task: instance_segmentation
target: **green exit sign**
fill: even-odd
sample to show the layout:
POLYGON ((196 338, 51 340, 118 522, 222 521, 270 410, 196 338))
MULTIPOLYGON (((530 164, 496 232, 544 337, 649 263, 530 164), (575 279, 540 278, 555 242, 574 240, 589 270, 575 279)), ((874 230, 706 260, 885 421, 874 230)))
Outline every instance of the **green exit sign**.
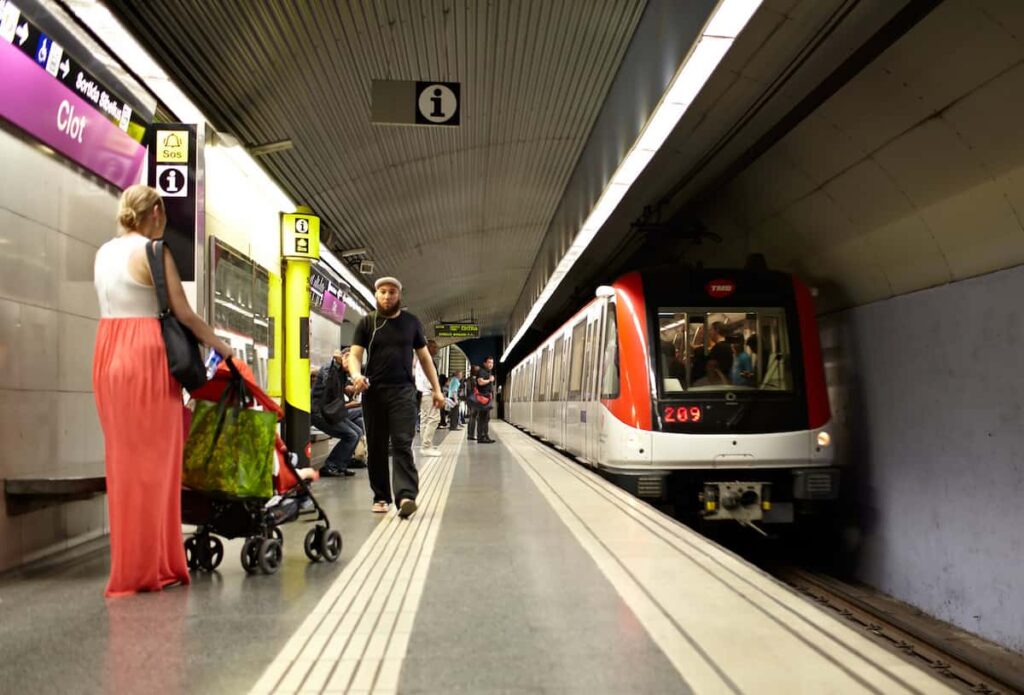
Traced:
POLYGON ((438 338, 479 338, 479 326, 476 324, 452 323, 436 323, 434 326, 434 336, 438 338))

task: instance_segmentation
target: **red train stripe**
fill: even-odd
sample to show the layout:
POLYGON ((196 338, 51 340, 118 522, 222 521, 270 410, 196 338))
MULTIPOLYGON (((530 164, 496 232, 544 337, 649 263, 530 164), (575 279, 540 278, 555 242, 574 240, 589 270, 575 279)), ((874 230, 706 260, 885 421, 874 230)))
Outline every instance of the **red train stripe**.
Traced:
POLYGON ((631 272, 612 284, 616 291, 616 316, 619 340, 620 389, 618 398, 603 400, 604 404, 617 419, 630 426, 647 431, 652 430, 651 398, 652 377, 649 370, 650 358, 647 318, 642 279, 639 272, 631 272))
POLYGON ((807 286, 794 276, 793 281, 800 328, 804 367, 808 413, 809 429, 816 429, 828 423, 831 417, 818 328, 812 296, 807 286))

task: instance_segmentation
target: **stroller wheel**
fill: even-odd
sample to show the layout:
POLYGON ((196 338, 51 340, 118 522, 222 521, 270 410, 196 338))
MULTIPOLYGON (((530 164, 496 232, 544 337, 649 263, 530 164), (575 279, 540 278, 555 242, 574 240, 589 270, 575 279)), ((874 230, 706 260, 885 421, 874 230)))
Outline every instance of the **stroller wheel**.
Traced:
POLYGON ((198 560, 200 567, 207 571, 213 571, 221 564, 224 554, 224 549, 223 544, 220 539, 214 536, 207 535, 205 539, 206 547, 201 550, 206 552, 200 552, 198 560))
POLYGON ((267 574, 273 574, 279 569, 281 562, 283 553, 281 543, 275 539, 263 539, 259 547, 259 567, 267 574))
POLYGON ((309 529, 305 537, 304 544, 305 553, 311 562, 318 562, 322 556, 320 548, 323 528, 319 526, 309 529))
POLYGON ((279 526, 274 526, 271 531, 272 538, 279 540, 278 541, 283 544, 284 540, 283 533, 279 526))
POLYGON ((194 570, 199 568, 198 545, 197 540, 195 536, 189 536, 184 542, 184 548, 186 556, 187 565, 189 569, 194 570))
POLYGON ((335 562, 340 555, 342 548, 342 538, 340 532, 334 529, 325 529, 321 535, 320 550, 324 559, 330 562, 335 562))
POLYGON ((243 568, 247 573, 252 574, 259 570, 259 556, 260 544, 264 539, 257 537, 247 538, 243 546, 241 554, 241 563, 243 568))

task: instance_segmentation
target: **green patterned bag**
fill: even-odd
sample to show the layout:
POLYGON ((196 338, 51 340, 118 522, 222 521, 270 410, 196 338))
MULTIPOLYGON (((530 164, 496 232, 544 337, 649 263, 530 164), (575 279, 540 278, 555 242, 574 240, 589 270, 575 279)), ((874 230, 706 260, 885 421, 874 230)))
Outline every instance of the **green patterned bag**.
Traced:
POLYGON ((272 478, 273 457, 277 418, 274 413, 248 409, 243 407, 248 399, 244 386, 240 381, 228 385, 219 402, 197 401, 184 451, 182 484, 196 490, 224 493, 236 497, 255 497, 268 498, 273 495, 272 478))

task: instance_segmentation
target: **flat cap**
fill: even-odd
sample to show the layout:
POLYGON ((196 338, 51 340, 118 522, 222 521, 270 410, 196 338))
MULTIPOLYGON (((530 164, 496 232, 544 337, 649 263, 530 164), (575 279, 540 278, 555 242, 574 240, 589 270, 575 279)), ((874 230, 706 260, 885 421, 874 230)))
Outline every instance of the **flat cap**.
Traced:
POLYGON ((397 278, 389 276, 385 276, 380 278, 375 281, 374 286, 375 290, 379 289, 382 285, 389 284, 397 287, 400 292, 402 289, 402 284, 397 278))

